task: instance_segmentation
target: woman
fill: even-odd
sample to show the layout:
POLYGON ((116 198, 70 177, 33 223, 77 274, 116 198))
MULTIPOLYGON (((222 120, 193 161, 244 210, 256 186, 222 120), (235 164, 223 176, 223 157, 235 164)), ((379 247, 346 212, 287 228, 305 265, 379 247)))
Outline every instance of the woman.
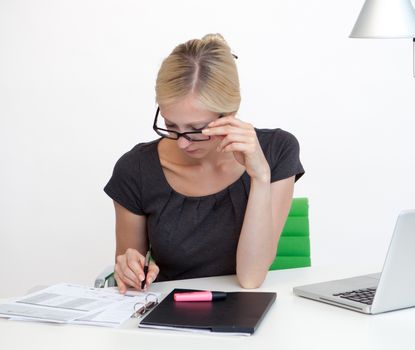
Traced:
POLYGON ((119 159, 105 191, 114 201, 116 217, 116 253, 115 276, 120 292, 124 293, 129 286, 140 290, 144 275, 143 269, 146 252, 150 248, 152 258, 147 277, 143 284, 147 288, 155 279, 159 281, 231 274, 235 274, 243 288, 257 288, 264 280, 270 265, 275 257, 278 241, 290 208, 295 181, 304 174, 299 158, 299 145, 294 136, 280 129, 270 130, 257 129, 236 117, 240 102, 240 90, 235 58, 223 37, 218 34, 189 41, 176 47, 162 63, 156 82, 156 100, 158 105, 153 128, 162 137, 152 142, 138 144, 119 159))

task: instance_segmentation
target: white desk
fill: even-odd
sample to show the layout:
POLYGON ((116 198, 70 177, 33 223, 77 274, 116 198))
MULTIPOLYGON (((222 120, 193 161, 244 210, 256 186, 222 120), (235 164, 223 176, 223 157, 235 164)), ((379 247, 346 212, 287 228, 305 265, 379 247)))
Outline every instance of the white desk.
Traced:
MULTIPOLYGON (((17 349, 123 349, 172 349, 219 349, 242 350, 273 349, 277 350, 294 349, 415 349, 415 308, 373 316, 366 315, 329 305, 297 297, 292 294, 292 286, 368 273, 377 271, 358 268, 337 269, 333 268, 312 268, 276 271, 270 272, 260 291, 277 291, 277 300, 263 320, 255 334, 251 337, 195 334, 185 332, 142 329, 136 328, 136 320, 131 320, 123 329, 113 329, 85 326, 43 324, 13 321, 0 319, 0 350, 17 349)), ((174 287, 181 288, 208 289, 230 291, 241 290, 234 275, 219 277, 177 281, 153 284, 151 290, 169 293, 174 287)))

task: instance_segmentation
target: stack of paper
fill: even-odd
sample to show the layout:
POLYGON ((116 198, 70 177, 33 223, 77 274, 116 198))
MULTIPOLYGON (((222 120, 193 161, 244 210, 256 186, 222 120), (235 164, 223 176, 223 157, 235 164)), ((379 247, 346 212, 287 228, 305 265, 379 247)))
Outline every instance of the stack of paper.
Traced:
POLYGON ((160 300, 161 293, 154 293, 136 292, 125 295, 119 294, 116 288, 91 288, 78 285, 68 284, 58 284, 20 298, 15 298, 6 303, 0 304, 0 317, 23 320, 43 322, 83 324, 113 327, 117 327, 130 318, 136 308, 147 303, 149 297, 153 299, 160 300))

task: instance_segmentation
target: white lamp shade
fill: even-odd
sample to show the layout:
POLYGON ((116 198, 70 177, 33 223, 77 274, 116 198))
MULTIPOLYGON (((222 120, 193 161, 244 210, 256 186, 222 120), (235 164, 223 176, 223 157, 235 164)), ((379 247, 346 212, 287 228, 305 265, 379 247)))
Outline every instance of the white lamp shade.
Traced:
POLYGON ((410 0, 366 0, 363 6, 358 18, 350 35, 351 38, 415 38, 415 10, 410 0))

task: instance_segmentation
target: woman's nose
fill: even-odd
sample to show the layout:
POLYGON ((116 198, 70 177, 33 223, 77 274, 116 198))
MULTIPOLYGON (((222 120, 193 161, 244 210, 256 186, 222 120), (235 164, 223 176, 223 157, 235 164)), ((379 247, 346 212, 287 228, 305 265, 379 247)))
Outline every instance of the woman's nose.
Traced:
POLYGON ((192 142, 188 140, 184 137, 182 136, 181 135, 177 141, 178 147, 182 149, 186 148, 186 147, 192 142))

